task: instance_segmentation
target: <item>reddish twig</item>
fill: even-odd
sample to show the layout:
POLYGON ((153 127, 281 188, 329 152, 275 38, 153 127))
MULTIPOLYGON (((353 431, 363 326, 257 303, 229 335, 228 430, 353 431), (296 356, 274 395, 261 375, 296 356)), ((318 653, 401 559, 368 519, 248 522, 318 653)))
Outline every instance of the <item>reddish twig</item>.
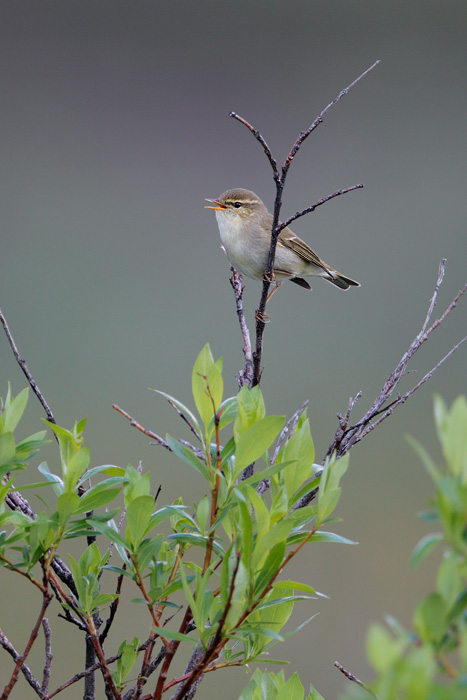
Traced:
POLYGON ((0 695, 0 700, 7 700, 9 697, 18 679, 19 674, 23 665, 25 662, 36 639, 46 611, 53 597, 47 589, 45 575, 44 578, 44 588, 41 608, 38 617, 29 637, 27 644, 22 655, 18 657, 12 674, 8 683, 5 687, 1 696, 0 695))
MULTIPOLYGON (((42 698, 41 687, 39 683, 26 663, 21 664, 21 671, 32 689, 42 698)), ((0 628, 0 644, 3 648, 13 659, 17 663, 20 659, 20 655, 0 628)))

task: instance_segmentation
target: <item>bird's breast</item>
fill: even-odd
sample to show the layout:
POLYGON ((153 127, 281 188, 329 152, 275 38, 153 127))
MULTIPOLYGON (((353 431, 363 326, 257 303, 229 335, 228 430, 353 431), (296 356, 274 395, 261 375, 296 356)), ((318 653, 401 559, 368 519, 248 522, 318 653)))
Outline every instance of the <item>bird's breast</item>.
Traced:
POLYGON ((223 212, 216 211, 216 216, 218 224, 221 241, 225 249, 230 263, 241 273, 251 278, 262 278, 267 262, 267 251, 265 246, 261 246, 261 240, 250 231, 245 230, 245 223, 223 212))

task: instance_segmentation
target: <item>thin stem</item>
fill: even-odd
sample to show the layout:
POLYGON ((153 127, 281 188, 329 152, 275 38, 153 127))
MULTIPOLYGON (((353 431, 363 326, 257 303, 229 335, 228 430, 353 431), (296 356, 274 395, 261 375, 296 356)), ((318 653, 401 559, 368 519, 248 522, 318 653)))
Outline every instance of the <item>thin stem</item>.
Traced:
POLYGON ((47 618, 44 617, 42 621, 42 626, 44 634, 45 644, 45 663, 43 671, 41 690, 45 697, 48 693, 50 680, 51 666, 53 658, 51 643, 52 631, 48 622, 47 618))
POLYGON ((292 161, 303 143, 314 130, 321 124, 326 113, 355 85, 381 62, 378 60, 338 94, 321 112, 308 128, 300 133, 285 160, 279 173, 277 162, 263 136, 245 119, 233 111, 229 115, 244 124, 262 146, 271 166, 276 187, 270 245, 266 269, 264 274, 262 290, 258 307, 256 311, 256 346, 253 355, 253 374, 252 387, 260 383, 262 371, 263 337, 266 323, 265 310, 271 283, 274 279, 274 264, 277 241, 280 231, 287 225, 296 219, 316 209, 316 207, 335 197, 362 187, 361 184, 337 191, 320 201, 289 218, 284 224, 279 224, 283 192, 287 175, 292 161))
POLYGON ((234 291, 235 297, 237 314, 244 343, 243 347, 243 351, 245 362, 245 369, 239 372, 237 376, 237 380, 240 387, 245 384, 250 388, 252 384, 253 376, 253 361, 250 334, 246 321, 243 305, 243 280, 241 275, 231 266, 231 272, 230 283, 234 291))
POLYGON ((25 360, 21 358, 20 354, 9 328, 5 317, 0 308, 0 322, 2 325, 16 360, 21 369, 26 377, 31 388, 43 407, 46 413, 49 422, 56 423, 54 416, 48 404, 28 368, 25 360))
POLYGON ((456 307, 459 301, 467 290, 467 283, 462 287, 440 317, 428 327, 435 307, 439 291, 444 278, 446 262, 444 258, 440 263, 434 291, 421 329, 402 356, 397 366, 390 374, 372 405, 361 419, 353 425, 348 426, 351 411, 360 393, 349 407, 344 417, 338 414, 339 426, 323 460, 335 452, 339 458, 347 453, 353 445, 360 441, 379 424, 388 417, 431 377, 438 368, 467 340, 467 336, 463 338, 429 371, 422 378, 417 384, 389 404, 387 402, 396 389, 400 381, 408 372, 407 367, 410 360, 430 336, 432 332, 438 328, 456 307))
POLYGON ((7 700, 11 693, 18 679, 19 673, 37 637, 39 629, 46 612, 47 608, 51 601, 53 596, 47 590, 43 592, 42 605, 37 619, 29 638, 23 653, 17 660, 15 667, 8 683, 5 687, 1 696, 0 695, 0 700, 7 700))

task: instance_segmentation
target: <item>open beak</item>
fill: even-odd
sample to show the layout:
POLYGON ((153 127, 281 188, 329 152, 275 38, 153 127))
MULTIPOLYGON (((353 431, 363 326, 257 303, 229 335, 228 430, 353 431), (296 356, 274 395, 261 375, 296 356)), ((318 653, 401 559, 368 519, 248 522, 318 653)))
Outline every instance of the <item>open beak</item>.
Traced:
POLYGON ((224 204, 217 200, 213 199, 206 199, 206 201, 208 201, 217 206, 205 206, 206 209, 219 210, 221 211, 229 208, 224 204))

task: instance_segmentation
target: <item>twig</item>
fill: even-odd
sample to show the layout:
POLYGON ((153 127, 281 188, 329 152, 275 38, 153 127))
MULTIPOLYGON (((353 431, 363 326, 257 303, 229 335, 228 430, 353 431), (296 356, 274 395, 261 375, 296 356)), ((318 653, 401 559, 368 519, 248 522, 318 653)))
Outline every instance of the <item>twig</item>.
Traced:
POLYGON ((408 372, 407 367, 410 360, 429 337, 434 330, 438 328, 447 317, 454 309, 461 298, 467 290, 467 283, 459 291, 441 316, 428 327, 432 315, 435 307, 440 287, 444 279, 446 260, 444 259, 440 262, 437 280, 424 322, 420 331, 416 336, 394 370, 393 370, 370 408, 356 424, 349 426, 350 413, 361 393, 359 392, 354 400, 350 400, 348 409, 344 417, 338 414, 339 426, 329 447, 325 457, 331 456, 335 451, 339 458, 347 453, 353 445, 360 441, 379 424, 393 413, 397 407, 401 405, 419 388, 432 377, 436 370, 467 340, 467 335, 463 338, 429 371, 422 378, 418 383, 402 395, 400 395, 387 406, 387 402, 396 389, 400 381, 408 372))
POLYGON ((358 83, 362 79, 382 61, 378 60, 366 70, 357 78, 339 93, 336 98, 323 109, 322 111, 306 131, 302 132, 292 148, 284 164, 283 168, 288 169, 294 157, 305 140, 322 122, 325 115, 341 98, 347 95, 348 91, 358 83))
MULTIPOLYGON (((306 400, 294 413, 284 426, 279 435, 273 455, 270 461, 270 466, 273 466, 276 462, 279 453, 284 443, 287 444, 294 432, 301 414, 305 411, 310 401, 306 400)), ((257 488, 258 495, 262 495, 270 486, 270 479, 267 479, 260 482, 257 488)))
POLYGON ((31 388, 43 407, 46 413, 49 422, 56 423, 54 416, 48 404, 31 374, 24 359, 21 358, 18 349, 11 333, 5 317, 0 308, 0 320, 16 360, 21 369, 26 377, 31 388))
POLYGON ((45 666, 44 664, 41 692, 45 697, 48 693, 50 680, 51 668, 53 657, 51 646, 51 639, 52 631, 48 622, 47 618, 44 617, 42 621, 42 625, 45 641, 45 666))
POLYGON ((121 414, 129 420, 132 427, 135 427, 143 433, 154 440, 158 444, 162 446, 171 451, 171 449, 166 441, 151 430, 145 428, 140 424, 129 414, 124 410, 117 405, 113 403, 112 408, 121 414))
MULTIPOLYGON (((228 613, 232 604, 233 595, 235 590, 235 584, 240 562, 240 553, 237 553, 237 560, 234 568, 232 574, 228 596, 221 616, 217 623, 218 627, 209 645, 204 654, 194 667, 190 675, 179 688, 173 699, 174 700, 184 700, 192 687, 203 674, 204 670, 217 658, 228 640, 227 636, 222 639, 223 630, 228 613)), ((160 700, 163 691, 160 683, 154 693, 153 700, 160 700)))
POLYGON ((300 133, 284 162, 280 172, 270 149, 260 132, 256 129, 245 119, 233 111, 229 115, 245 125, 263 148, 273 171, 273 177, 276 184, 276 191, 271 232, 271 239, 266 269, 264 274, 262 290, 258 307, 256 311, 256 346, 253 355, 253 386, 258 385, 261 379, 262 370, 261 366, 263 349, 263 336, 265 328, 265 309, 271 283, 273 279, 274 262, 278 236, 281 230, 289 223, 309 212, 313 211, 318 206, 335 197, 362 187, 364 185, 355 185, 344 190, 338 190, 315 204, 290 217, 283 225, 279 223, 280 212, 282 204, 282 195, 285 184, 286 177, 293 159, 303 143, 308 137, 322 122, 325 115, 350 89, 373 69, 381 61, 377 61, 339 93, 336 98, 323 109, 308 129, 300 133))
MULTIPOLYGON (((39 683, 25 662, 21 667, 21 671, 29 684, 38 695, 42 698, 42 691, 39 683)), ((20 658, 19 654, 0 628, 0 644, 10 655, 16 664, 20 658)))
MULTIPOLYGON (((113 403, 112 407, 129 420, 131 426, 136 428, 143 433, 155 441, 151 444, 156 444, 165 447, 167 450, 172 451, 167 442, 157 434, 150 430, 145 428, 140 424, 128 413, 117 405, 113 403)), ((205 462, 205 455, 203 451, 199 450, 188 442, 180 438, 179 442, 187 447, 197 456, 205 462)))
POLYGON ((23 654, 18 657, 15 667, 8 683, 5 687, 1 696, 0 695, 0 700, 7 700, 11 693, 18 679, 19 673, 37 637, 37 635, 47 608, 52 599, 52 596, 46 589, 43 594, 42 603, 38 617, 29 637, 28 641, 24 650, 23 654))
MULTIPOLYGON (((120 601, 120 597, 124 575, 122 572, 118 577, 117 582, 116 590, 115 592, 117 596, 111 603, 109 612, 109 616, 106 622, 103 630, 99 637, 100 643, 102 646, 106 639, 114 620, 118 607, 120 601)), ((126 564, 124 561, 122 568, 126 570, 126 564)))
POLYGON ((243 293, 242 276, 231 266, 231 272, 230 283, 234 291, 235 297, 237 314, 243 338, 243 352, 245 360, 245 369, 239 372, 237 376, 237 380, 240 388, 245 384, 250 388, 252 384, 253 376, 253 360, 250 336, 249 330, 246 321, 243 306, 243 293))
POLYGON ((327 196, 322 198, 315 203, 291 216, 285 221, 278 226, 279 232, 290 225, 294 221, 303 216, 316 210, 316 208, 325 203, 338 196, 343 195, 358 189, 362 189, 364 186, 363 182, 343 189, 339 189, 327 196))
POLYGON ((353 682, 354 682, 364 689, 368 694, 376 700, 380 700, 378 696, 363 682, 360 680, 353 674, 347 670, 337 661, 335 661, 333 666, 337 667, 340 672, 348 679, 353 682))
POLYGON ((274 178, 275 180, 279 179, 279 172, 276 160, 273 156, 271 151, 268 145, 259 131, 254 128, 248 121, 233 111, 231 111, 228 116, 237 120, 241 123, 245 125, 262 146, 265 153, 269 161, 274 174, 274 178))
POLYGON ((172 400, 168 399, 167 400, 168 402, 175 410, 182 419, 188 426, 198 440, 200 442, 201 442, 201 438, 197 430, 196 429, 181 410, 180 410, 172 400))

